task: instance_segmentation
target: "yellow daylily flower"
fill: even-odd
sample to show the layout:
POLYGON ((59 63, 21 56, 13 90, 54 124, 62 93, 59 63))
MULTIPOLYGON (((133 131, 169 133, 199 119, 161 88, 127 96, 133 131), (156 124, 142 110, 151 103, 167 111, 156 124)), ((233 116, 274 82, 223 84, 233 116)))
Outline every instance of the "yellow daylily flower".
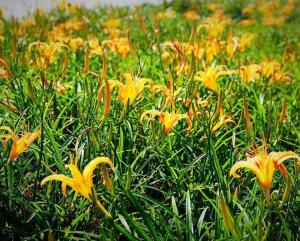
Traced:
POLYGON ((88 44, 90 48, 90 53, 93 54, 102 56, 104 51, 103 50, 102 46, 99 43, 98 39, 94 37, 88 40, 88 44))
POLYGON ((163 126, 163 135, 164 135, 168 134, 173 127, 177 124, 179 120, 184 119, 186 119, 188 126, 187 130, 190 130, 192 127, 192 122, 190 118, 187 114, 181 114, 165 112, 154 110, 147 110, 149 111, 145 111, 141 116, 140 120, 141 122, 148 116, 150 116, 152 121, 154 120, 156 116, 159 116, 159 120, 163 126))
POLYGON ((110 88, 112 91, 114 87, 118 87, 118 99, 123 102, 123 103, 126 109, 130 104, 132 104, 135 99, 139 96, 145 87, 146 83, 151 82, 151 80, 147 78, 139 78, 128 73, 124 73, 121 78, 124 78, 126 82, 122 83, 121 81, 115 80, 109 80, 110 88))
POLYGON ((251 64, 246 66, 241 66, 239 71, 242 81, 247 82, 247 83, 256 79, 260 77, 261 67, 260 65, 255 64, 251 64))
POLYGON ((44 42, 37 41, 32 43, 28 46, 29 51, 32 51, 32 49, 35 45, 39 54, 36 61, 37 62, 37 66, 41 69, 47 69, 50 63, 55 63, 57 62, 57 58, 56 54, 60 52, 62 48, 60 47, 65 47, 68 51, 69 49, 70 48, 62 43, 59 43, 51 42, 48 44, 44 42))
POLYGON ((220 65, 215 67, 213 66, 207 68, 203 71, 198 71, 193 79, 201 81, 204 86, 216 92, 217 93, 219 93, 220 89, 219 84, 218 86, 217 80, 220 76, 225 75, 229 75, 235 73, 235 71, 225 70, 223 70, 223 67, 225 67, 220 65))
POLYGON ((217 39, 211 39, 207 38, 205 44, 204 48, 205 50, 205 58, 207 63, 211 63, 216 56, 220 53, 221 41, 220 41, 217 39))
POLYGON ((278 168, 283 174, 287 182, 287 186, 286 191, 284 196, 287 196, 290 188, 289 185, 290 180, 286 169, 284 165, 282 164, 285 160, 293 158, 300 160, 299 156, 295 153, 291 151, 277 152, 272 152, 268 154, 266 148, 260 151, 253 157, 247 157, 245 161, 239 161, 233 165, 230 171, 230 176, 237 178, 241 177, 235 172, 241 168, 246 168, 253 172, 256 176, 258 180, 260 185, 266 192, 266 199, 268 204, 270 204, 270 190, 274 173, 278 168))
POLYGON ((266 61, 260 64, 261 68, 261 75, 264 77, 268 78, 273 77, 276 72, 280 67, 280 63, 276 61, 266 61))
POLYGON ((70 39, 69 43, 68 44, 71 49, 75 51, 77 51, 80 47, 84 45, 84 40, 82 38, 78 37, 76 38, 74 38, 70 39))
POLYGON ((20 137, 11 130, 11 128, 5 126, 1 126, 0 129, 1 130, 5 130, 9 132, 9 134, 6 134, 0 135, 0 139, 5 139, 5 141, 8 141, 9 139, 13 139, 13 142, 11 151, 9 156, 8 163, 9 163, 14 160, 30 146, 41 134, 41 129, 39 129, 33 133, 26 133, 21 137, 20 137))
POLYGON ((292 79, 289 73, 285 71, 284 67, 280 67, 274 74, 269 83, 269 84, 273 84, 275 82, 283 83, 292 81, 292 79))
POLYGON ((225 21, 220 21, 220 19, 215 17, 209 17, 205 19, 203 23, 199 26, 197 30, 198 32, 203 28, 205 29, 209 37, 216 38, 220 36, 225 30, 225 29, 227 22, 225 21))
MULTIPOLYGON (((57 174, 51 175, 43 179, 41 183, 42 187, 46 182, 54 180, 62 182, 62 191, 65 196, 66 194, 66 189, 68 185, 74 190, 87 199, 91 202, 94 202, 100 209, 104 214, 110 217, 111 216, 101 203, 97 199, 94 192, 93 187, 93 173, 99 164, 105 164, 109 165, 113 170, 114 166, 110 159, 106 157, 97 157, 88 163, 84 169, 82 174, 76 165, 70 164, 65 166, 70 170, 73 177, 72 178, 68 176, 61 174, 57 174)), ((107 176, 106 169, 104 172, 104 178, 107 182, 109 180, 107 176)), ((111 183, 106 183, 107 187, 111 183)))
POLYGON ((186 11, 183 15, 187 20, 192 21, 196 21, 200 19, 200 17, 195 10, 189 10, 191 11, 186 11))
POLYGON ((59 83, 57 86, 57 87, 56 91, 62 95, 65 96, 66 92, 68 89, 72 89, 73 87, 74 86, 70 83, 68 83, 62 84, 64 83, 59 83))
POLYGON ((229 58, 232 58, 235 53, 238 52, 243 52, 245 49, 246 48, 251 46, 253 41, 256 36, 256 35, 252 33, 247 32, 245 33, 244 33, 239 37, 229 35, 227 40, 226 47, 226 52, 229 58))

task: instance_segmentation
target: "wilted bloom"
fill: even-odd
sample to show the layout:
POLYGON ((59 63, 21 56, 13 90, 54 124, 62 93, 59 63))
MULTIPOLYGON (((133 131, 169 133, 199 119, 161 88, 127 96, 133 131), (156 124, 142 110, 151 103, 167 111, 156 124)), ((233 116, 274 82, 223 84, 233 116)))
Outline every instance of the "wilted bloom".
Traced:
MULTIPOLYGON (((285 177, 288 183, 289 179, 288 174, 283 162, 288 159, 294 158, 300 160, 299 156, 295 153, 291 151, 277 152, 272 152, 268 154, 266 148, 261 149, 254 157, 247 157, 245 161, 239 161, 233 165, 230 171, 230 175, 237 178, 241 177, 235 172, 241 168, 246 168, 253 172, 256 176, 258 180, 260 185, 266 192, 266 199, 269 205, 270 203, 270 190, 274 173, 278 168, 285 177)), ((289 194, 284 194, 287 195, 289 194)))
POLYGON ((187 114, 181 114, 165 112, 154 110, 147 110, 149 111, 145 111, 141 116, 140 121, 142 122, 146 117, 147 119, 149 115, 151 118, 153 122, 156 116, 159 116, 159 120, 163 126, 163 133, 164 135, 168 134, 171 129, 177 124, 179 120, 184 119, 186 120, 188 124, 188 129, 186 130, 190 130, 192 127, 192 122, 190 118, 187 114))
POLYGON ((219 96, 218 101, 218 109, 216 115, 217 117, 218 115, 218 120, 216 124, 212 127, 212 132, 214 132, 218 130, 219 128, 225 124, 230 122, 235 124, 235 123, 231 117, 225 114, 224 113, 222 104, 222 100, 221 96, 219 96))
MULTIPOLYGON (((62 182, 62 191, 65 196, 66 194, 66 189, 68 185, 74 190, 80 194, 91 202, 95 202, 95 203, 101 210, 105 215, 110 216, 108 212, 97 199, 93 190, 93 173, 99 164, 105 164, 109 165, 113 170, 114 166, 110 159, 106 157, 98 157, 89 162, 82 172, 82 174, 76 165, 70 164, 65 166, 70 170, 73 177, 72 178, 68 176, 61 174, 57 174, 51 175, 43 179, 41 183, 42 187, 46 182, 54 180, 62 182)), ((108 178, 106 170, 104 170, 104 181, 109 182, 109 178, 108 178)), ((105 184, 109 187, 110 183, 105 184)))
POLYGON ((203 109, 204 108, 208 107, 208 100, 206 99, 202 100, 204 99, 198 98, 200 99, 196 99, 192 101, 188 101, 191 103, 184 103, 186 107, 187 106, 190 104, 190 107, 188 113, 188 114, 191 119, 195 118, 193 117, 197 115, 199 116, 201 113, 201 112, 199 108, 200 105, 203 109))
POLYGON ((41 134, 41 129, 39 129, 36 131, 32 133, 26 133, 22 136, 20 137, 12 131, 9 127, 3 126, 2 127, 1 125, 0 130, 5 130, 10 134, 6 134, 0 135, 0 139, 5 139, 7 142, 9 139, 13 139, 12 149, 11 150, 8 161, 9 162, 13 161, 15 159, 29 147, 41 134))
POLYGON ((126 107, 131 104, 132 104, 135 99, 139 96, 146 86, 146 83, 150 82, 152 80, 145 78, 139 78, 128 73, 124 73, 122 76, 123 79, 125 79, 125 83, 120 82, 122 81, 114 80, 109 80, 110 88, 112 91, 114 87, 118 87, 118 99, 123 102, 124 106, 126 107))
POLYGON ((169 87, 168 87, 164 85, 159 84, 155 84, 152 82, 151 81, 150 87, 150 91, 152 92, 159 91, 157 92, 162 92, 165 96, 165 106, 170 105, 168 104, 173 104, 176 98, 180 93, 182 90, 182 88, 180 87, 175 90, 177 91, 174 91, 173 86, 173 84, 169 85, 169 87))
POLYGON ((215 67, 213 66, 207 68, 203 71, 198 71, 193 79, 201 81, 204 86, 208 88, 209 88, 217 93, 219 93, 220 89, 219 84, 218 86, 217 80, 220 76, 225 75, 229 75, 235 73, 234 71, 227 70, 223 70, 224 68, 224 66, 220 66, 220 65, 215 67))

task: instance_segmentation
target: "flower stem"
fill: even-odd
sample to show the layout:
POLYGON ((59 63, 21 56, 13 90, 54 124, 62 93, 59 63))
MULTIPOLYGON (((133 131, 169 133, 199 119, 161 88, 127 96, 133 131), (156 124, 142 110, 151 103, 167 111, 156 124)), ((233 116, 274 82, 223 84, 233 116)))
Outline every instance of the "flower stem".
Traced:
POLYGON ((271 206, 270 195, 270 189, 266 189, 265 191, 265 195, 266 201, 268 206, 271 206))
POLYGON ((111 215, 105 208, 98 200, 97 198, 95 201, 96 206, 102 211, 100 212, 102 212, 106 215, 104 216, 111 218, 111 215))

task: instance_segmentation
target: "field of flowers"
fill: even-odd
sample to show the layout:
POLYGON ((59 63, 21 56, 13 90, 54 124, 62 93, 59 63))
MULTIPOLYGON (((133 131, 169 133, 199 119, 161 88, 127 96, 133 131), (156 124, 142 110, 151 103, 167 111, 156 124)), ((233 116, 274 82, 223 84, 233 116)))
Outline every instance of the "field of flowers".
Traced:
POLYGON ((300 240, 300 204, 299 173, 300 157, 300 5, 296 0, 226 1, 174 1, 158 5, 143 4, 132 7, 99 7, 89 10, 63 1, 48 14, 39 8, 34 15, 21 20, 0 18, 0 240, 172 240, 176 241, 221 240, 300 240))

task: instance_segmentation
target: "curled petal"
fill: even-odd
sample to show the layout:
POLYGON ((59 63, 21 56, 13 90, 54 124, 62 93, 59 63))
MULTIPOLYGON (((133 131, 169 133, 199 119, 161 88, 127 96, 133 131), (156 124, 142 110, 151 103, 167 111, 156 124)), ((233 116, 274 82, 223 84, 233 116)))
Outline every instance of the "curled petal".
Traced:
POLYGON ((188 129, 191 129, 192 126, 192 122, 189 116, 185 114, 175 114, 171 113, 171 114, 167 112, 162 112, 160 116, 160 120, 161 122, 164 126, 164 130, 163 132, 165 136, 176 124, 177 124, 179 120, 184 119, 186 119, 188 123, 188 129))
POLYGON ((236 171, 241 168, 246 168, 253 172, 255 174, 259 177, 261 176, 260 170, 258 165, 257 162, 259 162, 259 159, 255 157, 253 158, 248 158, 248 160, 244 161, 240 161, 234 164, 231 169, 230 172, 230 176, 232 176, 236 178, 240 178, 240 175, 237 174, 236 171))
POLYGON ((41 183, 41 186, 44 186, 46 182, 53 181, 51 180, 59 181, 63 182, 65 185, 74 186, 74 180, 71 178, 67 176, 60 174, 53 174, 55 175, 51 175, 43 179, 41 183))
POLYGON ((108 164, 113 170, 114 168, 114 166, 110 159, 106 157, 99 157, 94 159, 84 168, 83 173, 83 175, 82 175, 85 181, 86 185, 90 188, 91 188, 93 184, 93 179, 92 181, 93 176, 93 172, 99 164, 108 164))
POLYGON ((177 120, 184 119, 187 121, 188 126, 187 130, 191 130, 192 126, 192 122, 190 118, 187 114, 180 114, 179 119, 177 120))
POLYGON ((291 178, 290 178, 288 173, 284 165, 282 164, 280 164, 279 167, 280 172, 284 175, 286 183, 286 186, 284 194, 282 200, 282 204, 281 202, 280 207, 281 207, 288 201, 289 193, 290 195, 291 185, 291 178))
POLYGON ((143 112, 140 119, 140 122, 143 122, 145 118, 149 115, 151 116, 151 118, 152 122, 155 118, 155 117, 160 115, 161 113, 160 111, 154 110, 150 110, 143 112))
POLYGON ((300 157, 295 153, 291 151, 286 151, 284 152, 271 152, 269 155, 269 157, 273 159, 276 163, 278 165, 279 165, 283 162, 288 159, 294 158, 300 160, 300 157))

